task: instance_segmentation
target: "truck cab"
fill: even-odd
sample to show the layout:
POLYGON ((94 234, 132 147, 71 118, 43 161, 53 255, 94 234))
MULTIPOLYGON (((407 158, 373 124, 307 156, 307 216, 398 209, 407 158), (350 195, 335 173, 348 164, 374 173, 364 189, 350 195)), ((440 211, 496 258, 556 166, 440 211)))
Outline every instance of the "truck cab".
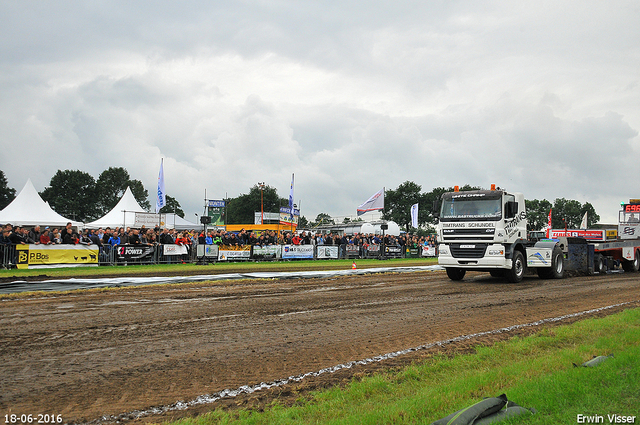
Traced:
POLYGON ((562 251, 554 250, 556 242, 550 241, 530 242, 527 237, 527 223, 524 197, 522 193, 511 193, 492 186, 492 190, 459 191, 449 192, 442 195, 438 223, 436 227, 439 252, 438 263, 445 268, 450 280, 462 280, 467 270, 488 272, 495 277, 504 277, 511 282, 520 282, 527 268, 527 261, 531 267, 540 268, 539 273, 546 278, 553 266, 556 266, 556 275, 562 272, 562 260, 554 257, 563 255, 562 251))

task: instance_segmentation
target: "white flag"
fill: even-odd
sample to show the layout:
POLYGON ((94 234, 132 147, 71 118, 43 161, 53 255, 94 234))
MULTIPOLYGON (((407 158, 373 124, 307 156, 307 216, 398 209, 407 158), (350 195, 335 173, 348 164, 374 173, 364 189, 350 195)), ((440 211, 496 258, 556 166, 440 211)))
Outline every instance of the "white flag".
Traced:
POLYGON ((357 208, 357 216, 361 215, 367 212, 380 210, 384 209, 384 188, 372 196, 364 203, 357 208))
POLYGON ((411 218, 412 226, 417 229, 418 227, 418 203, 415 204, 411 206, 411 218))
POLYGON ((582 219, 581 226, 580 224, 580 229, 587 229, 587 213, 586 211, 582 219))
POLYGON ((160 209, 166 205, 166 196, 164 179, 163 166, 163 159, 161 159, 161 163, 158 180, 157 196, 156 203, 156 213, 159 213, 160 209))

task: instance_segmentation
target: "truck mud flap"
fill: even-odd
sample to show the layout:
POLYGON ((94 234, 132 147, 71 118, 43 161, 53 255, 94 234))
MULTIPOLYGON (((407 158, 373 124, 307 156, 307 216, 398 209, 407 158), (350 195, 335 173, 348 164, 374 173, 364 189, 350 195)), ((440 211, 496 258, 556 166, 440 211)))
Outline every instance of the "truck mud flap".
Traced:
POLYGON ((531 409, 527 409, 507 400, 506 394, 503 394, 499 396, 485 399, 464 409, 460 410, 434 422, 430 425, 482 425, 491 424, 513 416, 525 413, 531 414, 536 412, 531 409))
POLYGON ((586 240, 581 238, 567 238, 567 254, 565 264, 565 270, 569 273, 575 275, 590 275, 594 274, 594 249, 593 245, 588 244, 586 240))

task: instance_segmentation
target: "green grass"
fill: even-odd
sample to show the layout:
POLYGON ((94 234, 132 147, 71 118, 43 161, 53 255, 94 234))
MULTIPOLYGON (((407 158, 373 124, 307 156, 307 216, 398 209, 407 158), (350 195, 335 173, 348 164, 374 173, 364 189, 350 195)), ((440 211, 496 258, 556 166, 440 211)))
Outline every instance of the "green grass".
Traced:
POLYGON ((608 424, 607 414, 636 416, 635 423, 640 421, 640 309, 634 309, 600 319, 590 319, 559 327, 549 328, 529 337, 516 337, 489 347, 477 347, 476 353, 452 357, 437 356, 397 371, 390 371, 354 381, 344 388, 335 388, 301 397, 293 407, 284 407, 276 403, 262 412, 248 410, 226 411, 217 410, 193 419, 185 419, 177 423, 186 424, 427 424, 488 397, 506 393, 508 398, 522 406, 536 408, 537 414, 511 418, 500 423, 511 424, 576 424, 578 415, 602 415, 608 424), (611 355, 615 356, 594 368, 573 367, 572 363, 580 364, 596 355, 611 355))
MULTIPOLYGON (((111 275, 116 276, 122 276, 138 274, 147 274, 151 275, 154 273, 179 275, 185 273, 212 274, 227 273, 237 271, 249 272, 256 271, 319 270, 346 269, 350 268, 354 260, 292 260, 294 261, 232 262, 220 262, 208 265, 184 264, 133 265, 125 266, 76 267, 37 269, 22 269, 0 270, 0 278, 44 276, 56 278, 71 277, 83 277, 111 275)), ((418 259, 391 259, 383 261, 372 259, 355 259, 358 268, 386 267, 436 265, 438 260, 434 259, 422 258, 418 259)))

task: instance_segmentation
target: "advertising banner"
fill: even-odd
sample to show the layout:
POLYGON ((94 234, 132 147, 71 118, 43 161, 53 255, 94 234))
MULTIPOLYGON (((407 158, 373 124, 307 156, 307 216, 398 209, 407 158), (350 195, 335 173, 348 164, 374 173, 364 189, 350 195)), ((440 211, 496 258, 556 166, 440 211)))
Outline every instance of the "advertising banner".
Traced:
POLYGON ((284 245, 282 256, 283 259, 314 259, 314 245, 284 245))
POLYGON ((338 246, 328 245, 318 245, 316 249, 316 257, 319 259, 338 259, 339 251, 338 246))
POLYGON ((211 219, 211 226, 225 226, 225 200, 207 200, 207 214, 211 219))
POLYGON ((280 224, 297 226, 298 221, 300 213, 299 209, 294 209, 293 218, 291 214, 291 209, 287 207, 280 207, 280 224))
POLYGON ((606 241, 606 234, 605 230, 600 230, 570 229, 566 230, 562 229, 550 229, 550 239, 555 239, 561 237, 571 237, 582 238, 593 241, 606 241))
POLYGON ((254 259, 278 259, 282 257, 282 245, 270 245, 265 247, 258 246, 254 246, 252 255, 254 259))
POLYGON ((348 258, 355 258, 359 256, 359 246, 357 245, 352 244, 348 244, 346 245, 345 246, 345 256, 348 258))
POLYGON ((188 254, 187 246, 183 245, 170 244, 161 245, 163 246, 163 255, 168 256, 184 255, 188 254))
POLYGON ((397 258, 401 258, 403 255, 402 248, 399 246, 385 246, 385 256, 390 257, 397 258))
POLYGON ((21 269, 34 268, 59 267, 82 266, 97 266, 99 249, 97 245, 42 245, 30 244, 28 245, 17 245, 17 268, 21 269))
POLYGON ((126 260, 141 259, 147 257, 151 257, 154 252, 154 247, 146 245, 121 245, 117 247, 117 254, 119 259, 126 260))
POLYGON ((251 246, 247 245, 236 246, 221 245, 219 248, 219 253, 218 258, 220 261, 237 260, 249 260, 251 255, 251 246))
POLYGON ((219 247, 216 245, 205 245, 199 244, 201 245, 197 245, 197 257, 205 257, 218 258, 219 252, 219 247))
POLYGON ((434 246, 423 246, 422 249, 422 256, 425 257, 435 257, 437 256, 436 252, 436 247, 434 246))
POLYGON ((136 212, 134 221, 133 228, 141 228, 143 225, 148 228, 153 228, 156 226, 165 227, 166 218, 166 214, 160 214, 146 213, 136 212))

